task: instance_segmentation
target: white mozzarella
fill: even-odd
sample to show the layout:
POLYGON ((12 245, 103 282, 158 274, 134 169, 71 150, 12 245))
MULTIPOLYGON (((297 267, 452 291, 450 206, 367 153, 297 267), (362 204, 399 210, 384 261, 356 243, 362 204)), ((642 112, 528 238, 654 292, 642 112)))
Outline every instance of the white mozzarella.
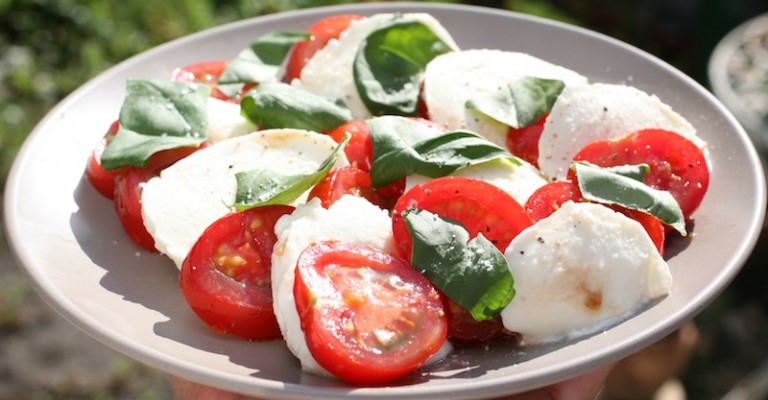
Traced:
POLYGON ((408 13, 400 15, 390 14, 378 14, 365 18, 353 21, 347 29, 336 39, 330 41, 312 57, 303 69, 301 73, 300 79, 295 79, 292 84, 313 93, 342 100, 350 110, 354 119, 365 119, 371 116, 357 91, 353 75, 353 65, 359 46, 366 37, 394 17, 407 18, 421 22, 431 29, 440 39, 453 48, 458 48, 451 36, 439 22, 429 14, 419 13, 408 13))
MULTIPOLYGON (((281 129, 256 132, 222 141, 200 150, 162 171, 159 177, 154 178, 147 182, 142 191, 142 214, 145 226, 153 238, 157 249, 171 258, 179 269, 189 250, 206 228, 217 219, 233 210, 229 207, 234 204, 237 186, 235 176, 237 172, 267 168, 286 175, 311 173, 317 170, 320 164, 330 155, 337 145, 329 136, 301 130, 281 129)), ((337 165, 347 165, 346 159, 342 154, 337 161, 337 165)), ((305 193, 297 202, 307 199, 305 193)))
POLYGON ((482 135, 499 146, 504 146, 508 127, 502 123, 486 117, 466 108, 465 103, 474 97, 491 95, 497 92, 501 86, 524 77, 534 77, 563 80, 567 85, 575 83, 586 83, 587 79, 575 72, 524 53, 484 49, 475 49, 443 54, 430 62, 425 71, 423 96, 431 119, 446 126, 450 129, 467 129, 482 135))
MULTIPOLYGON (((495 186, 504 191, 514 198, 519 204, 524 205, 530 195, 536 190, 547 183, 538 170, 530 164, 521 160, 522 165, 518 165, 508 160, 495 160, 483 163, 463 168, 452 173, 451 176, 458 176, 472 178, 485 181, 495 186)), ((406 177, 406 186, 405 191, 418 184, 426 182, 431 178, 425 176, 413 174, 406 177)))
POLYGON ((597 331, 627 316, 647 302, 668 295, 673 280, 668 267, 640 223, 599 204, 567 202, 553 214, 521 232, 510 244, 505 253, 512 274, 515 280, 516 295, 501 314, 504 325, 507 329, 521 333, 525 342, 531 344, 563 339, 597 331))
POLYGON ((206 138, 213 143, 221 141, 228 138, 247 134, 256 131, 257 127, 243 116, 241 113, 240 105, 211 97, 209 96, 207 106, 207 125, 206 138))
POLYGON ((636 88, 623 85, 596 83, 589 85, 574 85, 566 87, 556 101, 546 122, 539 142, 539 166, 543 173, 550 178, 559 180, 565 178, 574 155, 582 148, 593 141, 617 138, 642 129, 654 128, 670 130, 692 140, 700 147, 704 146, 703 141, 696 137, 696 130, 691 124, 654 95, 650 95, 636 88))
POLYGON ((298 206, 292 214, 279 218, 275 228, 277 239, 272 258, 272 281, 274 309, 279 326, 289 349, 300 361, 305 370, 319 374, 329 374, 313 358, 307 346, 301 326, 293 295, 295 266, 302 251, 313 243, 330 240, 334 240, 370 246, 391 253, 397 252, 391 229, 391 220, 387 212, 372 204, 363 198, 347 195, 335 202, 327 209, 323 208, 317 199, 298 206))

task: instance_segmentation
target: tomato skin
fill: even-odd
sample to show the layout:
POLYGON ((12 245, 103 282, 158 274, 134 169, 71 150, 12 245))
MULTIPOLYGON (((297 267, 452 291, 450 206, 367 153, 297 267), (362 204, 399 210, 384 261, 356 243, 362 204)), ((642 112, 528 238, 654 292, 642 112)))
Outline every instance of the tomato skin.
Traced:
MULTIPOLYGON (((412 241, 402 214, 408 209, 415 208, 423 209, 460 222, 467 230, 472 238, 481 233, 503 253, 513 238, 521 231, 534 223, 527 211, 507 193, 484 181, 463 177, 441 177, 415 186, 403 194, 394 206, 392 214, 393 233, 397 244, 404 257, 410 260, 412 241)), ((448 337, 463 341, 482 341, 509 336, 511 333, 504 329, 500 316, 488 321, 477 322, 467 312, 451 300, 445 296, 445 306, 449 313, 448 337)))
POLYGON ((332 204, 343 196, 348 194, 364 198, 383 209, 389 209, 394 203, 375 190, 372 186, 369 173, 353 166, 346 166, 332 169, 327 176, 312 188, 307 199, 319 198, 323 207, 328 208, 332 204))
POLYGON ((115 180, 114 201, 114 207, 122 225, 127 234, 135 243, 152 252, 158 252, 154 244, 154 240, 145 228, 141 212, 141 196, 144 184, 152 178, 158 175, 160 171, 201 148, 206 146, 202 145, 198 147, 186 147, 167 150, 156 153, 152 156, 145 167, 129 166, 124 168, 124 172, 116 176, 115 180))
POLYGON ((311 34, 311 38, 295 44, 289 56, 286 67, 285 81, 289 83, 294 79, 300 79, 301 72, 310 59, 332 39, 338 38, 349 26, 351 22, 362 18, 364 16, 348 14, 342 14, 329 17, 319 20, 312 25, 306 30, 311 34))
POLYGON ((222 100, 235 103, 239 103, 243 94, 249 90, 254 85, 246 85, 238 96, 234 98, 229 97, 219 90, 217 86, 219 78, 229 64, 229 61, 221 60, 212 60, 188 65, 175 69, 172 73, 171 79, 177 81, 199 83, 210 87, 210 96, 222 100))
MULTIPOLYGON (((527 209, 534 221, 538 221, 549 216, 558 209, 564 203, 568 201, 581 202, 586 202, 582 195, 576 182, 568 180, 564 181, 551 182, 541 187, 531 194, 525 205, 526 211, 527 209)), ((640 211, 628 209, 623 207, 606 205, 606 206, 627 216, 639 222, 646 231, 660 254, 663 255, 666 235, 666 227, 659 219, 649 214, 640 211)))
POLYGON ((366 121, 354 120, 343 124, 327 132, 327 133, 335 142, 340 143, 349 132, 350 138, 343 150, 350 164, 355 167, 364 171, 369 172, 371 167, 372 159, 372 144, 369 129, 366 121))
POLYGON ((687 221, 699 206, 707 190, 709 183, 709 169, 703 152, 691 141, 673 132, 657 129, 647 129, 635 132, 615 140, 597 141, 586 146, 574 156, 574 161, 587 161, 599 166, 605 167, 646 163, 650 166, 650 171, 645 177, 645 182, 648 186, 661 190, 668 190, 678 202, 687 221))
POLYGON ((413 187, 403 194, 395 205, 392 216, 395 239, 403 255, 409 258, 411 253, 411 240, 402 213, 411 208, 423 209, 460 222, 473 238, 480 232, 503 253, 511 241, 518 233, 533 223, 527 211, 517 201, 504 191, 486 182, 472 178, 448 176, 430 180, 422 184, 413 187))
POLYGON ((443 306, 439 295, 426 278, 414 269, 403 259, 366 246, 331 241, 317 243, 307 248, 299 258, 295 272, 294 297, 308 347, 318 364, 340 379, 357 384, 381 384, 401 378, 413 372, 440 348, 446 340, 447 328, 443 306), (381 336, 382 331, 392 336, 381 336))
POLYGON ((85 174, 89 182, 100 194, 109 199, 113 199, 115 190, 115 177, 125 172, 125 168, 114 170, 107 170, 103 168, 100 161, 104 150, 109 144, 119 129, 119 121, 114 121, 103 138, 99 142, 97 146, 92 151, 87 164, 85 174))
POLYGON ((545 122, 549 114, 545 114, 535 123, 525 127, 519 128, 514 128, 510 127, 507 133, 506 144, 507 149, 514 155, 528 162, 533 165, 538 167, 539 149, 539 140, 543 131, 545 122))
POLYGON ((279 218, 293 211, 292 206, 274 205, 255 208, 229 214, 219 219, 206 229, 183 262, 180 273, 180 287, 186 301, 195 314, 214 331, 233 335, 250 341, 263 341, 281 338, 281 333, 273 310, 271 280, 271 257, 276 238, 273 227, 279 218))

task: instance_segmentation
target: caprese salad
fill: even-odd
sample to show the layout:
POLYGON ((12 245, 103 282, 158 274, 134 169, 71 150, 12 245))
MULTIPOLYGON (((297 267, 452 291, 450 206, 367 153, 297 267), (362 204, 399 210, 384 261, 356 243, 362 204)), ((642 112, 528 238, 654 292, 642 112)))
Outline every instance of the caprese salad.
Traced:
POLYGON ((323 19, 301 32, 273 31, 257 38, 231 60, 206 60, 179 68, 166 79, 131 79, 118 117, 91 156, 85 174, 95 189, 112 200, 127 235, 141 247, 168 256, 179 270, 180 290, 192 310, 210 329, 251 341, 284 339, 305 370, 357 384, 380 384, 399 379, 451 352, 451 342, 482 343, 494 340, 515 340, 521 346, 563 340, 607 328, 670 292, 673 279, 663 256, 667 239, 688 236, 687 227, 708 188, 710 168, 705 144, 691 124, 655 96, 624 84, 592 83, 583 75, 528 54, 490 49, 460 49, 448 31, 430 14, 339 15, 323 19))

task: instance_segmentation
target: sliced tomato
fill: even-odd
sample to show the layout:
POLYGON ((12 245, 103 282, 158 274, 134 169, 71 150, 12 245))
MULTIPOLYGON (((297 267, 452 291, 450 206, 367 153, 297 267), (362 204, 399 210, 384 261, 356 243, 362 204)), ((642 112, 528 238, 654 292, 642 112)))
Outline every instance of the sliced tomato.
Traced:
POLYGON ((141 212, 141 196, 144 184, 152 178, 158 175, 160 171, 204 146, 198 147, 186 147, 162 151, 153 155, 145 167, 130 166, 125 168, 123 173, 117 175, 115 179, 114 206, 123 228, 131 239, 145 249, 156 252, 154 240, 145 228, 141 212))
MULTIPOLYGON (((210 95, 218 99, 238 103, 241 97, 230 98, 217 88, 219 78, 230 62, 223 60, 212 60, 199 63, 187 65, 176 69, 172 72, 171 80, 187 82, 194 82, 209 86, 211 90, 210 95)), ((249 87, 242 89, 244 93, 249 87)))
MULTIPOLYGON (((396 203, 392 213, 393 232, 396 243, 404 256, 410 260, 412 240, 402 215, 404 211, 413 208, 419 208, 459 222, 469 233, 470 237, 475 237, 480 232, 503 253, 513 238, 524 229, 530 226, 533 222, 527 211, 517 201, 504 191, 484 181, 463 177, 443 177, 431 180, 416 186, 405 192, 396 203)), ((450 312, 449 327, 449 338, 465 341, 475 341, 506 336, 510 333, 504 329, 500 317, 487 321, 479 322, 474 320, 468 312, 457 312, 450 312)), ((446 297, 446 309, 455 310, 461 307, 446 297)))
POLYGON ((92 186, 102 195, 110 199, 114 199, 115 185, 115 177, 125 172, 124 168, 116 170, 107 170, 103 168, 100 161, 104 150, 108 145, 119 129, 119 121, 114 121, 105 135, 91 153, 86 169, 86 177, 92 186))
POLYGON ((180 285, 184 298, 196 315, 214 331, 232 335, 248 340, 270 340, 280 338, 281 333, 273 311, 273 301, 271 283, 271 257, 276 238, 273 227, 279 218, 294 211, 292 206, 271 205, 231 213, 221 218, 208 227, 194 245, 183 262, 180 273, 180 285))
POLYGON ((645 183, 653 188, 669 191, 679 204, 686 219, 690 219, 691 215, 699 206, 707 190, 709 182, 709 169, 704 155, 701 149, 689 140, 673 132, 657 129, 648 129, 639 131, 615 140, 602 140, 587 145, 574 156, 574 161, 587 161, 602 167, 647 163, 650 167, 650 171, 645 177, 645 183))
POLYGON ((481 233, 503 253, 511 241, 518 233, 533 223, 529 214, 517 201, 504 191, 489 183, 473 178, 449 176, 430 180, 414 187, 404 193, 394 207, 392 217, 395 240, 403 254, 409 256, 411 252, 411 238, 401 214, 410 208, 419 208, 457 221, 462 224, 472 238, 481 233))
MULTIPOLYGON (((586 201, 582 196, 577 183, 572 181, 560 181, 556 182, 550 182, 536 190, 528 199, 525 206, 534 221, 538 221, 549 216, 558 209, 564 203, 568 201, 581 202, 586 201)), ((665 232, 666 228, 662 221, 647 213, 618 206, 608 206, 612 209, 622 213, 628 217, 638 221, 646 231, 660 254, 663 254, 666 235, 665 232)))
POLYGON ((309 27, 307 31, 311 34, 310 39, 296 43, 293 48, 289 56, 286 66, 285 82, 290 82, 294 79, 300 78, 301 72, 310 59, 332 39, 336 39, 348 28, 352 21, 364 18, 359 15, 342 14, 333 16, 319 20, 309 27))
POLYGON ((350 164, 369 173, 372 161, 372 144, 368 127, 366 121, 352 120, 326 133, 339 144, 349 132, 350 138, 343 150, 350 164))
POLYGON ((345 166, 332 169, 326 177, 313 187, 308 196, 309 199, 315 198, 319 198, 323 207, 327 208, 336 201, 345 195, 352 195, 364 198, 383 209, 390 209, 393 204, 393 202, 375 190, 372 186, 369 173, 353 166, 345 166))
POLYGON ((545 122, 548 114, 545 114, 540 120, 533 124, 522 128, 514 128, 510 127, 507 134, 506 143, 507 149, 514 155, 530 163, 535 166, 538 166, 539 148, 539 140, 543 131, 545 122))
POLYGON ((303 251, 297 263, 294 293, 297 309, 308 347, 317 362, 335 376, 346 381, 361 384, 373 384, 389 382, 412 373, 440 348, 446 340, 447 324, 440 296, 427 279, 413 268, 403 259, 366 246, 337 242, 320 242, 309 247, 303 251))

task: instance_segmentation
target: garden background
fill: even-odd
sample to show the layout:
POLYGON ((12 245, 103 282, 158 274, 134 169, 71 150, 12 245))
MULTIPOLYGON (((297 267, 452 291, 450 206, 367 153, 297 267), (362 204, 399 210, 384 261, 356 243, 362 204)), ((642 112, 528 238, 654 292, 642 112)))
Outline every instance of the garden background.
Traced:
MULTIPOLYGON (((341 0, 171 0, 152 2, 141 0, 0 0, 0 190, 17 150, 34 125, 63 97, 108 67, 152 47, 187 34, 232 21, 294 9, 356 2, 341 0)), ((0 229, 0 399, 143 399, 168 398, 170 394, 165 375, 116 353, 83 334, 52 311, 34 291, 8 251, 7 244, 0 229)), ((749 18, 768 11, 766 0, 641 0, 627 3, 607 0, 499 0, 455 1, 442 3, 464 3, 511 10, 555 19, 599 31, 637 46, 665 60, 707 87, 706 64, 713 47, 728 31, 749 18)), ((731 287, 695 320, 702 336, 682 381, 691 399, 719 398, 768 358, 768 296, 764 290, 766 274, 760 262, 765 255, 763 238, 755 254, 731 287)))

